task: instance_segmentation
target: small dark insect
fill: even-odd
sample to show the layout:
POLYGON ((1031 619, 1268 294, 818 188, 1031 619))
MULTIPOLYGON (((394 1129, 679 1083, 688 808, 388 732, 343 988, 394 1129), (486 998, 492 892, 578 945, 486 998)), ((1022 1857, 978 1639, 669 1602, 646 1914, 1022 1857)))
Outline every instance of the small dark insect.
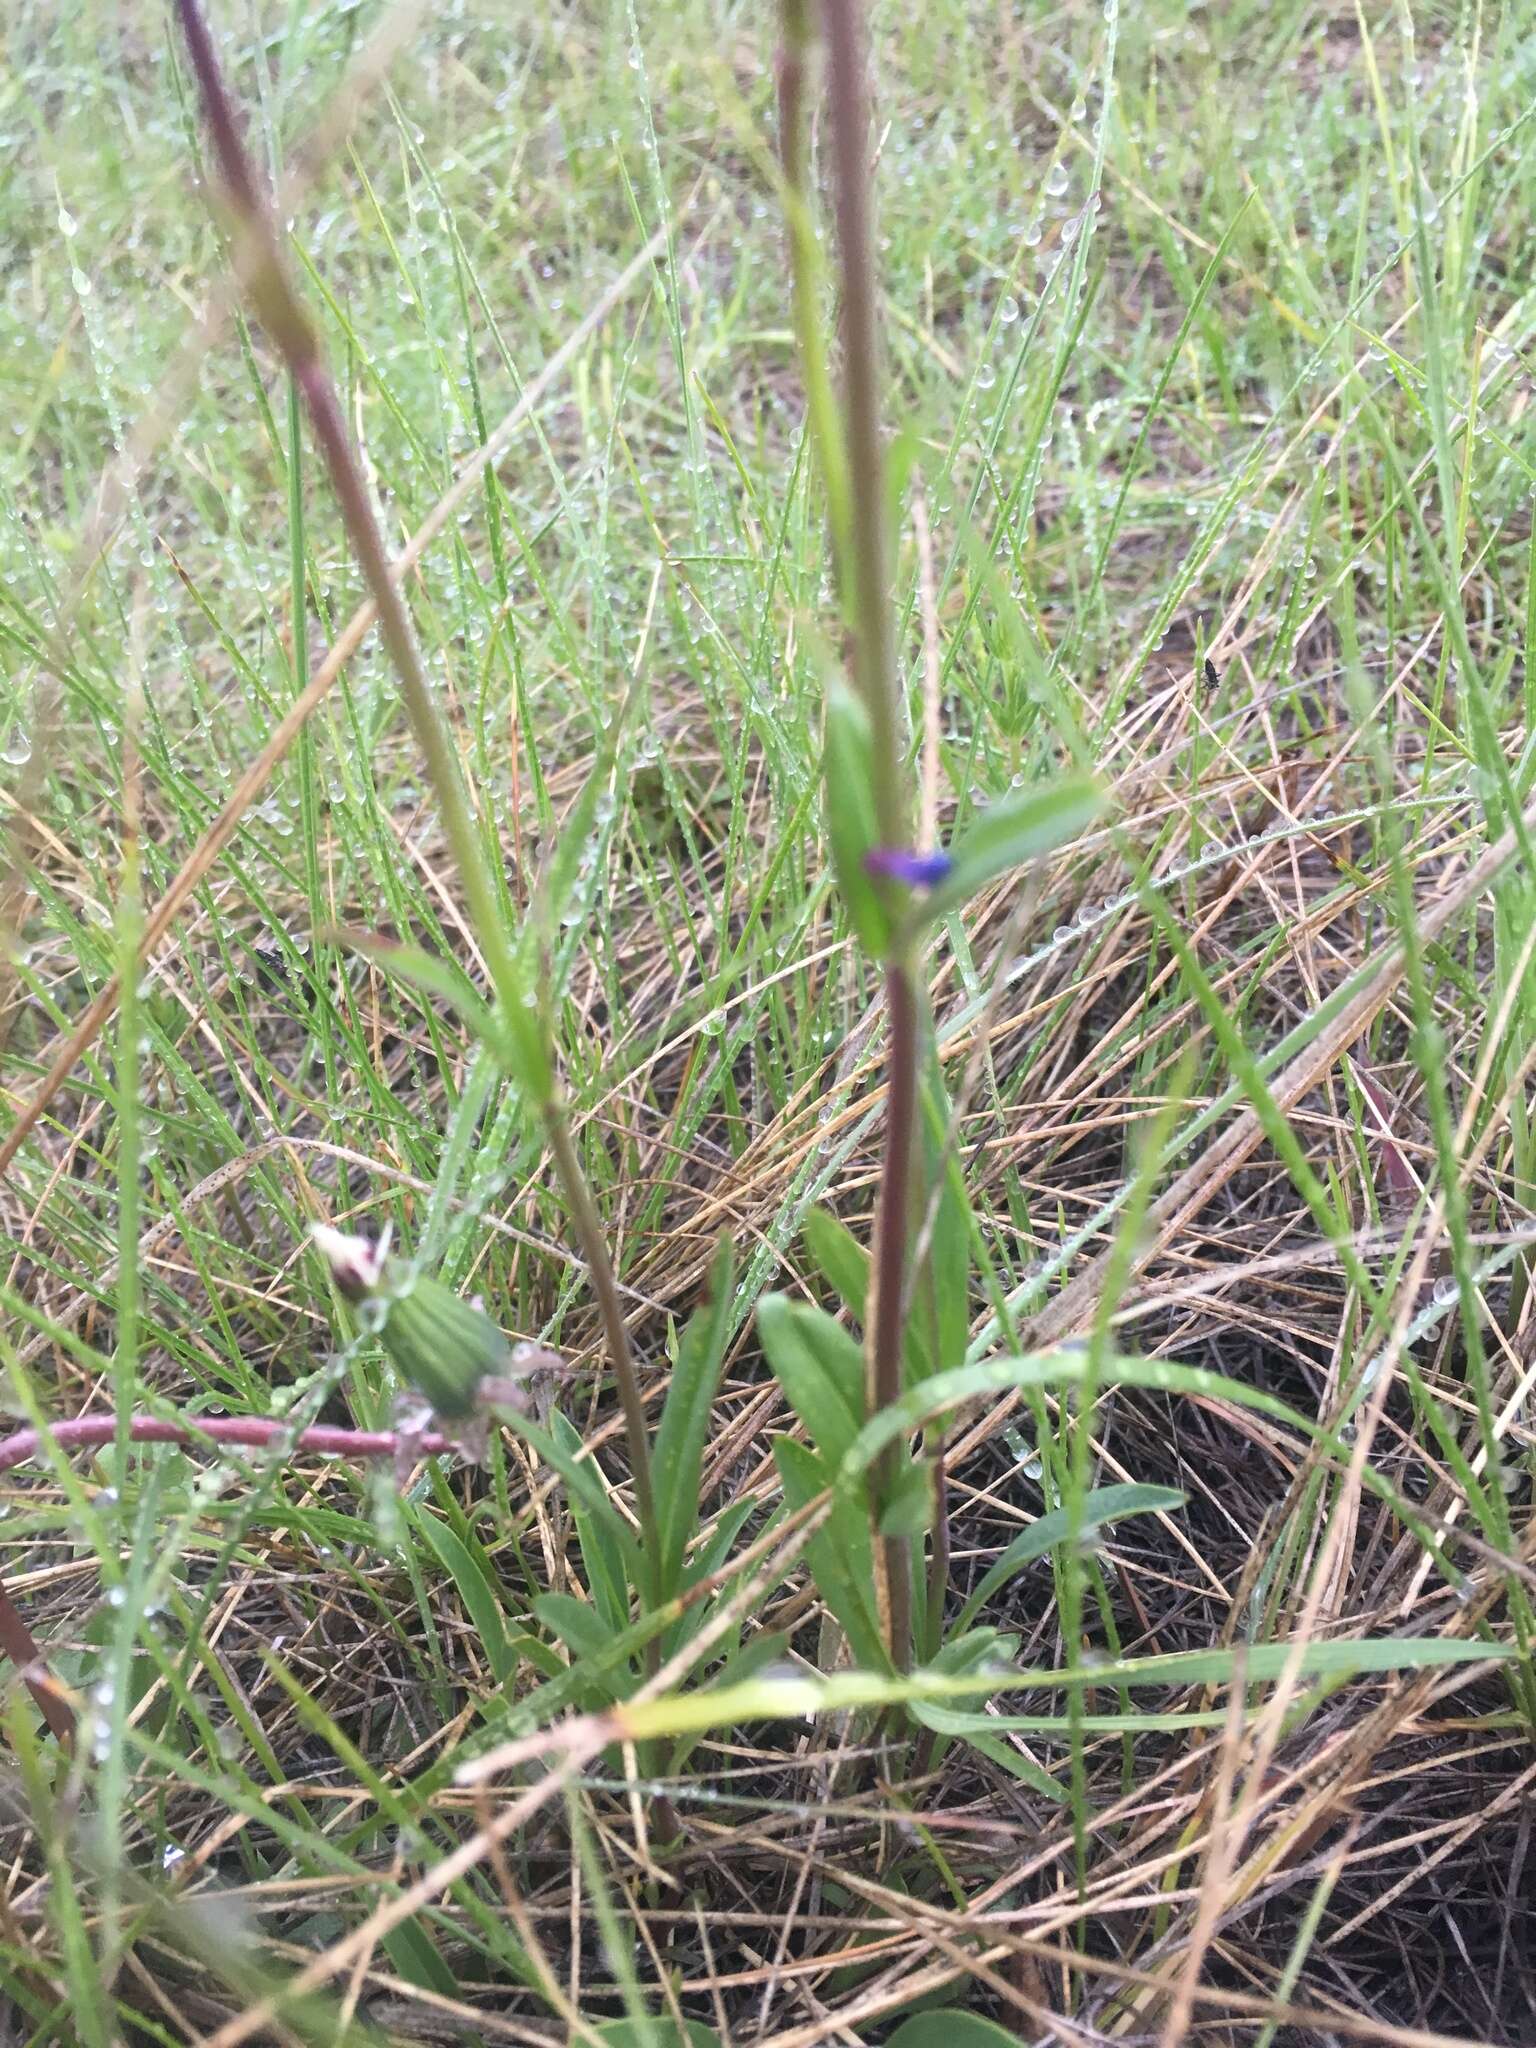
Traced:
POLYGON ((1205 679, 1210 687, 1214 689, 1219 688, 1220 679, 1213 661, 1207 656, 1204 660, 1204 671, 1205 679))
POLYGON ((289 986, 293 979, 292 965, 287 955, 276 945, 258 945, 253 949, 258 978, 262 986, 270 991, 289 986))

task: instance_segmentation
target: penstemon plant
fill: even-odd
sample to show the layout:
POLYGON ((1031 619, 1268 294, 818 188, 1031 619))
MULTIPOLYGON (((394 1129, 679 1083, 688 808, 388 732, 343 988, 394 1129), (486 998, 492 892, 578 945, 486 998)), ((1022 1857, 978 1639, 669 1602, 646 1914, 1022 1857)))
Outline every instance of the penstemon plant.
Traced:
POLYGON ((881 1172, 869 1255, 829 1216, 812 1224, 811 1253, 864 1330, 863 1349, 823 1311, 770 1296, 758 1312, 763 1348, 811 1443, 780 1437, 774 1451, 789 1506, 800 1506, 831 1485, 835 1504, 809 1555, 824 1597, 859 1662, 902 1672, 940 1652, 946 1584, 942 1454, 916 1458, 901 1435, 889 1436, 863 1479, 851 1481, 841 1467, 864 1423, 895 1405, 917 1377, 963 1363, 969 1259, 964 1191, 948 1157, 948 1110, 926 1001, 925 964, 929 934, 988 881, 1065 843, 1097 813, 1100 795, 1087 778, 1071 776, 991 806, 948 848, 913 844, 914 795, 905 692, 898 680, 875 270, 867 43, 860 0, 783 0, 779 68, 781 189, 788 230, 796 335, 827 512, 846 658, 845 673, 828 675, 822 772, 828 847, 854 940, 884 981, 886 1091, 881 1172), (841 393, 835 395, 820 327, 820 252, 814 221, 806 106, 818 28, 824 45, 842 363, 841 393), (914 1231, 929 1215, 921 1273, 914 1271, 914 1231), (927 1571, 920 1553, 932 1532, 927 1571))

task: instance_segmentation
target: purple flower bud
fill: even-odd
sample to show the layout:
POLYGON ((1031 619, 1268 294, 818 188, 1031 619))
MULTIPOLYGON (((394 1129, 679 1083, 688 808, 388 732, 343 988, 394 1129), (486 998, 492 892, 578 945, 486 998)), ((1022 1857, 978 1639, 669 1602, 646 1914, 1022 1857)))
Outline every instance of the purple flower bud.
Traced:
POLYGON ((339 1291, 350 1301, 364 1300, 377 1289, 381 1281, 389 1250, 391 1229, 387 1226, 377 1240, 340 1231, 329 1225, 317 1224, 311 1226, 312 1239, 326 1260, 339 1291))
POLYGON ((949 854, 939 851, 924 854, 904 849, 880 848, 866 855, 864 864, 867 872, 879 878, 900 882, 912 887, 931 888, 945 880, 952 870, 953 863, 949 854))

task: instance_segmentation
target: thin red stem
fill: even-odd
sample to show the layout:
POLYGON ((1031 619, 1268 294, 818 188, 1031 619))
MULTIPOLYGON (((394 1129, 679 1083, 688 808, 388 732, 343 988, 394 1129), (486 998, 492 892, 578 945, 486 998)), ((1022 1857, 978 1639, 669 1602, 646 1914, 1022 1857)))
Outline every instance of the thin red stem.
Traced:
MULTIPOLYGON (((128 1423, 131 1442, 170 1442, 193 1446, 211 1442, 261 1450, 284 1438, 291 1427, 280 1419, 256 1417, 206 1417, 185 1424, 147 1415, 133 1415, 128 1423)), ((426 1456, 456 1450, 455 1441, 437 1432, 403 1435, 394 1431, 364 1431, 340 1426, 316 1425, 300 1431, 290 1442, 290 1453, 310 1452, 344 1458, 369 1459, 394 1456, 403 1448, 426 1456)), ((0 1440, 0 1474, 34 1459, 48 1441, 62 1449, 84 1448, 112 1441, 117 1423, 110 1413, 69 1419, 48 1425, 45 1429, 23 1428, 0 1440)))
POLYGON ((886 518, 884 449, 880 426, 881 359, 875 271, 866 34, 860 0, 824 0, 834 194, 841 258, 845 436, 853 518, 851 564, 855 679, 872 727, 875 809, 883 843, 905 846, 908 806, 902 789, 902 745, 899 731, 886 518))

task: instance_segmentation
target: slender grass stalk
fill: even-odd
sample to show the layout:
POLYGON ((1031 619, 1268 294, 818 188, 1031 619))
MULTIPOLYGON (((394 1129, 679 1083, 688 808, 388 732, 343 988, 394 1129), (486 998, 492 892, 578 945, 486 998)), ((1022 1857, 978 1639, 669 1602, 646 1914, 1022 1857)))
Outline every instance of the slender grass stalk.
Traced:
POLYGON ((440 806, 445 831, 478 942, 482 948, 520 1080, 542 1120, 600 1310, 625 1417, 644 1551, 654 1576, 660 1552, 644 1413, 619 1303, 618 1287, 592 1195, 571 1138, 547 1035, 529 1016, 523 972, 502 915, 502 904, 473 815, 458 757, 438 716, 406 605, 394 579, 377 519, 313 325, 289 281, 276 222, 255 174, 198 0, 176 0, 177 13, 203 104, 205 120, 229 205, 246 244, 247 287, 255 310, 284 359, 306 409, 400 684, 407 714, 440 806))
POLYGON ((113 1366, 113 1396, 116 1418, 116 1483, 120 1490, 125 1479, 131 1413, 137 1390, 142 1301, 139 1250, 141 1219, 140 1165, 142 1148, 139 953, 143 927, 141 840, 142 789, 137 732, 141 699, 134 649, 134 671, 126 697, 123 752, 124 814, 121 879, 116 910, 117 963, 123 991, 118 1020, 115 1071, 117 1146, 117 1311, 113 1366))
MULTIPOLYGON (((290 668, 294 700, 302 699, 310 681, 308 634, 309 616, 303 464, 303 399, 294 378, 288 377, 285 426, 287 442, 291 652, 290 668)), ((307 721, 298 741, 297 756, 306 892, 308 897, 315 986, 322 1003, 329 989, 333 950, 324 935, 328 917, 320 860, 319 780, 314 734, 307 721)), ((338 1072, 334 1032, 325 1029, 320 1035, 328 1111, 333 1112, 337 1100, 338 1072)), ((347 1167, 342 1166, 340 1184, 344 1193, 348 1184, 347 1167)))

